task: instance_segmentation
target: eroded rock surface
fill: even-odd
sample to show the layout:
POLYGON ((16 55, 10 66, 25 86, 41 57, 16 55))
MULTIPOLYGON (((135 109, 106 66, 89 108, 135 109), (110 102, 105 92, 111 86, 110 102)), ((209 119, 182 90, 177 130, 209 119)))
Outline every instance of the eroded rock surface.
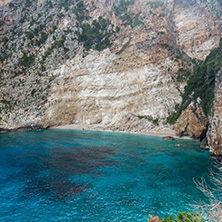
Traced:
MULTIPOLYGON (((1 25, 0 30, 0 36, 6 37, 1 43, 2 50, 0 56, 1 79, 0 84, 0 128, 12 129, 35 124, 45 127, 69 124, 85 124, 106 129, 136 132, 141 132, 158 126, 161 128, 166 122, 168 115, 174 111, 175 105, 181 103, 181 93, 188 77, 181 74, 191 72, 193 58, 203 59, 209 54, 210 50, 218 45, 219 39, 217 32, 218 28, 200 7, 190 1, 186 4, 180 0, 154 1, 138 0, 126 6, 124 11, 118 11, 118 1, 91 1, 85 0, 80 8, 75 0, 67 1, 67 8, 59 1, 34 0, 21 4, 17 1, 9 1, 14 4, 1 5, 0 12, 1 25), (80 39, 83 29, 83 24, 90 24, 101 19, 109 20, 108 30, 110 34, 108 47, 99 51, 93 45, 90 50, 86 49, 86 43, 80 39), (82 15, 86 16, 81 22, 82 15), (158 124, 153 123, 154 118, 158 124)), ((200 132, 190 126, 189 134, 198 138, 200 132)))
POLYGON ((205 59, 212 49, 213 48, 218 46, 219 40, 219 35, 218 30, 215 26, 214 22, 211 18, 200 5, 196 1, 184 0, 175 0, 175 6, 174 10, 175 14, 174 15, 175 29, 177 32, 177 43, 181 49, 185 51, 190 57, 202 60, 205 59))
POLYGON ((174 126, 175 131, 178 136, 190 136, 194 138, 202 140, 206 135, 207 130, 208 126, 208 119, 201 108, 199 108, 195 109, 195 106, 191 105, 189 105, 182 113, 177 121, 174 126))
POLYGON ((165 56, 158 64, 154 64, 149 61, 149 55, 145 52, 139 55, 132 60, 131 55, 126 50, 125 54, 121 56, 111 52, 107 49, 101 53, 97 52, 92 52, 84 58, 77 56, 73 60, 69 61, 59 69, 55 71, 60 73, 58 81, 52 85, 46 106, 45 113, 45 123, 47 126, 71 123, 95 125, 93 124, 100 124, 109 128, 118 130, 128 129, 126 117, 130 114, 136 116, 144 116, 149 115, 159 119, 164 119, 174 106, 176 102, 180 101, 180 96, 178 91, 169 74, 164 73, 167 68, 173 62, 165 56), (124 58, 125 61, 120 64, 119 62, 124 58))
POLYGON ((208 142, 210 149, 210 151, 211 155, 218 156, 222 157, 222 72, 219 72, 216 78, 215 89, 215 98, 213 107, 212 112, 212 116, 210 121, 210 125, 211 127, 208 134, 208 142))

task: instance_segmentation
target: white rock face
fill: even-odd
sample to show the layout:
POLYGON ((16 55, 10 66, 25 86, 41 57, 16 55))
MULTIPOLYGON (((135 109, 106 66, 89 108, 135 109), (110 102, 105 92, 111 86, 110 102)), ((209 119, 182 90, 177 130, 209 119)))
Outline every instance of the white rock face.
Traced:
POLYGON ((210 152, 212 156, 213 155, 217 157, 221 157, 222 155, 222 109, 222 69, 216 76, 214 96, 215 96, 214 103, 212 110, 212 114, 210 121, 210 129, 208 132, 208 143, 210 148, 210 152))
MULTIPOLYGON (((135 119, 139 120, 138 116, 144 116, 149 115, 154 118, 165 119, 176 103, 179 103, 181 99, 175 85, 172 81, 171 75, 167 74, 166 69, 171 65, 171 61, 168 57, 162 60, 157 64, 149 63, 137 68, 136 64, 140 59, 138 58, 133 65, 131 61, 119 65, 120 56, 113 53, 108 49, 100 53, 92 50, 89 55, 84 58, 80 55, 76 56, 73 60, 69 61, 54 72, 55 74, 59 73, 58 82, 52 86, 46 107, 45 114, 45 124, 50 125, 73 124, 71 123, 82 124, 87 124, 91 125, 100 124, 103 128, 110 129, 123 130, 122 123, 127 124, 126 118, 129 122, 133 119, 129 115, 133 116, 134 123, 135 119)), ((130 131, 137 131, 139 127, 131 126, 135 129, 127 129, 130 131)), ((146 54, 141 55, 141 62, 146 56, 146 54)))
MULTIPOLYGON (((183 91, 184 83, 179 84, 172 81, 172 74, 169 69, 174 73, 178 70, 173 61, 165 51, 156 46, 147 50, 141 50, 136 47, 137 44, 144 41, 147 37, 145 32, 141 28, 141 32, 132 31, 131 37, 127 36, 122 37, 122 42, 118 48, 108 49, 101 52, 90 51, 87 56, 83 58, 81 52, 76 55, 74 59, 70 60, 65 64, 52 72, 52 74, 58 76, 56 83, 51 87, 49 96, 45 109, 45 114, 42 125, 47 126, 69 124, 85 124, 93 126, 99 126, 104 129, 133 131, 140 132, 154 127, 153 122, 146 119, 140 119, 139 116, 150 116, 154 119, 160 119, 159 123, 164 123, 170 112, 172 112, 176 104, 181 102, 180 94, 177 88, 183 91)), ((201 10, 198 5, 187 4, 183 1, 178 0, 176 1, 168 1, 168 9, 172 10, 176 32, 178 46, 184 50, 191 58, 203 59, 209 54, 210 50, 218 45, 219 39, 212 22, 201 10)), ((156 23, 153 28, 159 27, 156 23)))
POLYGON ((177 34, 177 43, 190 57, 202 60, 204 60, 213 48, 218 47, 219 38, 218 32, 213 22, 210 17, 208 17, 203 9, 201 9, 199 5, 191 1, 187 1, 175 0, 174 15, 174 19, 175 27, 177 34))
MULTIPOLYGON (((36 71, 43 68, 39 63, 37 67, 29 70, 32 75, 17 76, 14 81, 18 85, 9 84, 8 72, 4 73, 5 86, 1 88, 5 103, 12 101, 13 106, 5 104, 0 120, 0 128, 14 128, 37 123, 44 127, 70 124, 89 125, 93 128, 95 126, 104 129, 138 132, 144 132, 157 126, 153 123, 159 122, 159 128, 163 128, 167 117, 174 109, 175 105, 181 102, 179 90, 182 91, 186 81, 180 76, 179 70, 189 71, 192 67, 190 58, 181 52, 180 48, 192 58, 204 59, 209 54, 210 50, 217 46, 219 41, 215 26, 212 21, 201 10, 198 4, 186 6, 184 2, 193 2, 178 0, 166 0, 155 4, 153 0, 138 0, 126 8, 126 13, 132 17, 132 24, 125 24, 120 15, 116 16, 113 6, 114 0, 108 2, 105 0, 91 1, 85 0, 85 4, 90 17, 89 24, 100 17, 110 20, 114 28, 120 27, 120 32, 114 32, 110 38, 111 48, 99 52, 95 51, 83 52, 83 42, 77 40, 76 17, 63 10, 63 17, 51 25, 56 25, 59 29, 53 35, 62 33, 66 36, 64 42, 65 51, 61 48, 56 49, 45 59, 45 54, 54 40, 52 33, 46 42, 37 52, 36 63, 43 58, 46 70, 41 73, 36 71), (172 81, 179 76, 183 83, 172 81)), ((39 8, 43 1, 38 0, 39 8)), ((28 46, 28 39, 26 45, 28 46)))

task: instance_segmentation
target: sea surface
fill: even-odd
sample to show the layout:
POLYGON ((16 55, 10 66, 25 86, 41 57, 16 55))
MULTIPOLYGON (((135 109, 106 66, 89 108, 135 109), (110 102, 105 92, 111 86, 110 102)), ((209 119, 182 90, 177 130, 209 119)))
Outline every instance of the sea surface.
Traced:
POLYGON ((196 187, 193 181, 203 177, 208 181, 209 170, 213 168, 213 160, 209 157, 209 153, 198 148, 199 143, 192 140, 163 141, 161 137, 116 133, 89 131, 65 130, 52 129, 52 130, 25 132, 16 132, 5 134, 0 134, 0 220, 5 222, 14 221, 45 221, 49 222, 54 221, 94 222, 123 221, 142 221, 146 222, 149 214, 162 217, 182 211, 193 211, 191 204, 197 204, 201 201, 207 201, 205 197, 196 187), (175 147, 178 143, 182 147, 175 147))

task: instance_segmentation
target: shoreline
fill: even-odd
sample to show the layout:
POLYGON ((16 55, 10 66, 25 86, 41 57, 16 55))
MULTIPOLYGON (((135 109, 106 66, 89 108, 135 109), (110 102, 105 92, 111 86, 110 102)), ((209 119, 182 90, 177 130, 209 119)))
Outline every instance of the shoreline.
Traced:
POLYGON ((174 130, 168 128, 156 130, 151 130, 138 132, 122 131, 114 130, 104 129, 101 127, 94 127, 87 125, 70 124, 70 125, 53 126, 48 128, 49 129, 55 129, 74 130, 83 130, 94 131, 115 132, 140 135, 154 136, 163 137, 169 136, 173 137, 177 139, 185 139, 192 140, 194 139, 188 136, 180 137, 176 135, 174 130))

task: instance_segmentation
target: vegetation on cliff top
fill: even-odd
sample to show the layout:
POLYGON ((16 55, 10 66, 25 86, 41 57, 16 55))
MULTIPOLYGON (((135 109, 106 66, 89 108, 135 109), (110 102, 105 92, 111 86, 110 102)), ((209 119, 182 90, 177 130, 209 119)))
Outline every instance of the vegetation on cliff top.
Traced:
POLYGON ((213 103, 214 99, 214 95, 215 79, 216 75, 222 66, 222 38, 221 38, 219 47, 215 48, 211 52, 204 61, 199 61, 194 63, 193 74, 189 78, 182 94, 182 103, 175 106, 176 111, 170 115, 167 119, 168 123, 174 124, 179 117, 183 110, 187 108, 188 105, 192 102, 195 106, 202 107, 204 113, 208 116, 210 113, 213 103))

